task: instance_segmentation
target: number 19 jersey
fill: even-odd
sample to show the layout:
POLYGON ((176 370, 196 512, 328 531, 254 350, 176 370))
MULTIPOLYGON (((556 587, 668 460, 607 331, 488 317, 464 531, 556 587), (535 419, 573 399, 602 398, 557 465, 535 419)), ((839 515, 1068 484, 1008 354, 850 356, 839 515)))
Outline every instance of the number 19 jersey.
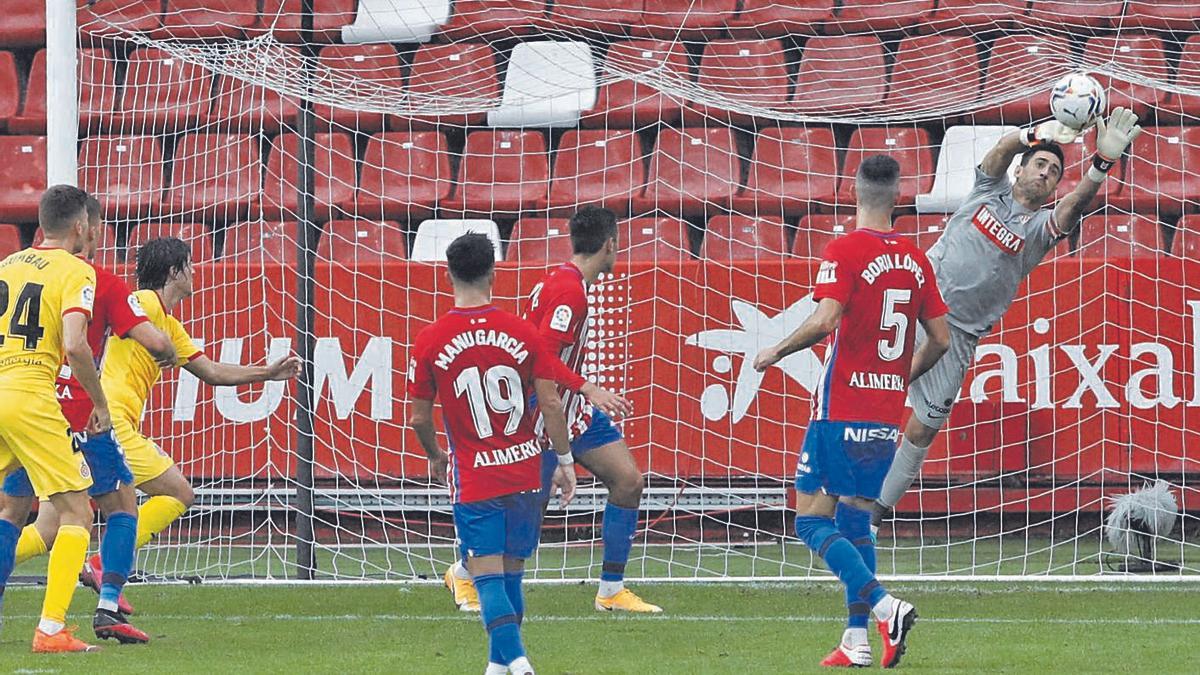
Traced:
POLYGON ((841 322, 831 338, 813 410, 813 419, 899 425, 904 410, 917 322, 945 315, 949 312, 939 293, 931 265, 922 251, 898 235, 859 229, 828 244, 818 271, 813 298, 818 301, 828 298, 836 300, 844 306, 841 322))
POLYGON ((449 473, 452 498, 457 503, 481 501, 515 493, 540 489, 541 449, 534 434, 534 419, 528 404, 534 378, 554 380, 557 369, 535 328, 527 322, 492 305, 469 308, 455 308, 421 331, 415 340, 409 370, 408 394, 418 400, 440 400, 450 451, 449 473))

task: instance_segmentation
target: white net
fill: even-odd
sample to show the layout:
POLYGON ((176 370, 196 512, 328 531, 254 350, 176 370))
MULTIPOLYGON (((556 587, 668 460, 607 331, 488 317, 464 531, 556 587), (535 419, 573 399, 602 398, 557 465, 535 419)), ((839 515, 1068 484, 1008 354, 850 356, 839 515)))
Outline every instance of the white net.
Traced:
MULTIPOLYGON (((823 352, 799 355, 759 377, 747 358, 793 329, 810 311, 814 262, 830 239, 853 228, 853 175, 864 156, 884 151, 900 161, 904 177, 895 226, 928 249, 971 186, 973 166, 1004 132, 1048 116, 1049 86, 1072 69, 1092 72, 1108 89, 1109 105, 1133 107, 1147 129, 1093 204, 1078 236, 1054 250, 1028 280, 1007 316, 988 339, 918 482, 880 538, 880 572, 891 575, 1097 575, 1126 570, 1197 574, 1198 379, 1200 221, 1200 34, 1189 2, 645 0, 313 0, 313 41, 305 45, 300 0, 100 0, 80 9, 80 170, 83 186, 101 196, 111 230, 104 260, 118 263, 147 238, 170 233, 194 243, 200 292, 178 312, 212 357, 249 363, 295 347, 301 289, 312 288, 315 389, 314 511, 318 577, 347 579, 435 577, 455 554, 446 495, 428 480, 423 455, 404 423, 404 372, 413 335, 452 303, 436 260, 454 234, 469 229, 492 233, 503 250, 497 301, 515 310, 548 266, 567 256, 566 219, 578 206, 600 203, 622 216, 622 262, 593 294, 588 377, 630 395, 639 411, 622 429, 647 481, 629 576, 676 579, 791 578, 824 572, 790 531, 789 490, 823 352), (1163 479, 1181 517, 1140 519, 1134 507, 1110 543, 1102 523, 1115 497, 1163 479), (298 262, 298 221, 308 198, 319 235, 311 277, 298 262), (314 135, 307 151, 302 100, 312 103, 314 135), (301 163, 313 167, 311 193, 299 184, 301 163)), ((295 385, 213 391, 184 374, 163 385, 143 426, 182 466, 200 495, 196 508, 143 552, 140 567, 168 577, 282 577, 296 574, 298 468, 295 385)), ((597 577, 605 489, 585 478, 583 496, 566 512, 552 510, 532 576, 543 579, 597 577)), ((26 47, 30 72, 24 106, 4 138, 15 158, 43 132, 45 110, 36 93, 45 58, 26 47)), ((1060 198, 1079 181, 1094 133, 1069 146, 1060 198)), ((11 204, 0 218, 29 223, 11 204)))

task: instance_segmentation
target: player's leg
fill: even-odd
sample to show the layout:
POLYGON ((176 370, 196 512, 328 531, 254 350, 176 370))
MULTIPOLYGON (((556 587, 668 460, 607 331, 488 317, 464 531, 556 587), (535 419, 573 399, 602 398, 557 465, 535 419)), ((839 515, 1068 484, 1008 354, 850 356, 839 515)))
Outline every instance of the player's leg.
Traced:
MULTIPOLYGON (((26 525, 22 528, 17 544, 15 556, 15 564, 19 564, 30 559, 47 553, 53 544, 53 539, 58 527, 57 513, 48 502, 42 502, 34 523, 26 525)), ((0 518, 11 523, 25 523, 33 504, 34 491, 27 472, 23 467, 9 473, 5 478, 3 484, 3 491, 5 498, 0 506, 0 518)))
MULTIPOLYGON (((516 623, 519 631, 524 617, 523 577, 525 560, 534 554, 539 540, 545 501, 542 493, 522 493, 507 497, 509 508, 506 517, 507 540, 504 561, 504 587, 516 618, 516 623)), ((522 653, 508 664, 508 671, 514 675, 533 675, 533 669, 526 655, 522 653)))
MULTIPOLYGON (((33 498, 14 497, 5 495, 0 502, 0 617, 2 617, 4 590, 16 564, 16 558, 19 541, 23 534, 21 526, 26 522, 33 498)), ((4 464, 12 464, 11 455, 4 449, 0 448, 0 455, 5 457, 4 464)), ((4 444, 0 439, 0 447, 4 444)))
POLYGON ((136 547, 140 548, 182 516, 194 503, 194 493, 190 485, 179 469, 169 458, 165 458, 166 468, 155 473, 155 470, 139 472, 139 466, 133 460, 133 454, 122 441, 122 446, 126 448, 127 454, 137 488, 150 497, 138 508, 136 547), (153 478, 145 479, 146 474, 153 474, 153 478))
POLYGON ((460 537, 456 541, 457 558, 446 571, 443 578, 444 584, 451 592, 456 607, 462 612, 476 612, 480 611, 478 595, 465 562, 467 558, 465 544, 460 537))
POLYGON ((67 612, 77 584, 78 574, 84 563, 90 541, 90 530, 93 520, 93 513, 85 490, 52 493, 49 498, 59 515, 60 524, 49 558, 45 597, 41 617, 34 641, 34 651, 90 651, 96 648, 77 640, 65 629, 67 612))
POLYGON ((467 549, 467 565, 479 594, 482 621, 488 636, 488 672, 505 672, 512 660, 525 654, 520 638, 519 621, 505 588, 504 556, 506 547, 508 502, 503 498, 475 502, 455 504, 454 519, 458 536, 465 542, 467 549))
POLYGON ((112 433, 90 437, 84 445, 84 454, 93 472, 93 485, 89 492, 106 518, 106 524, 100 546, 100 553, 88 561, 81 576, 96 586, 99 599, 93 622, 95 634, 102 639, 113 638, 122 643, 144 643, 149 641, 148 635, 130 624, 126 616, 132 609, 127 602, 122 603, 122 590, 133 567, 137 529, 137 503, 132 474, 112 433))

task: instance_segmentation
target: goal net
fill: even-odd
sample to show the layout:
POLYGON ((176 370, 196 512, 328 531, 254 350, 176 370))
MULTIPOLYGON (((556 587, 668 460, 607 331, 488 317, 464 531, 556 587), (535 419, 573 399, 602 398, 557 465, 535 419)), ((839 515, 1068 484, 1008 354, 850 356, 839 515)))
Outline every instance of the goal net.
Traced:
MULTIPOLYGON (((485 231, 498 245, 497 303, 515 311, 546 270, 569 256, 566 220, 579 206, 603 204, 621 217, 619 266, 592 289, 586 376, 633 399, 638 412, 621 427, 646 480, 629 577, 675 580, 790 579, 827 574, 792 532, 791 485, 825 350, 796 354, 760 376, 748 366, 754 353, 792 331, 815 308, 810 293, 823 246, 854 227, 854 173, 865 155, 887 152, 904 172, 895 228, 927 250, 972 186, 974 165, 1005 132, 1047 117, 1050 85, 1069 71, 1088 70, 1107 88, 1109 107, 1131 106, 1147 128, 1090 206, 1079 233, 1053 250, 1026 281, 1010 311, 980 345, 966 384, 913 489, 879 535, 881 575, 928 577, 1193 575, 1199 572, 1198 530, 1200 315, 1200 37, 1188 2, 626 0, 314 0, 310 34, 300 0, 98 0, 79 9, 81 184, 101 197, 108 226, 101 259, 131 273, 136 246, 155 236, 177 235, 193 245, 198 292, 175 311, 214 360, 261 363, 313 340, 311 505, 308 498, 297 383, 212 389, 181 371, 159 386, 143 425, 197 487, 197 506, 139 554, 138 566, 153 578, 289 578, 298 575, 297 548, 314 547, 317 579, 436 579, 455 555, 447 490, 429 480, 423 453, 405 423, 407 354, 417 331, 453 304, 439 256, 461 231, 485 231)), ((580 497, 566 510, 551 508, 531 576, 537 580, 598 577, 604 486, 582 475, 580 497)), ((1077 185, 1092 151, 1094 130, 1068 146, 1059 198, 1077 185)))

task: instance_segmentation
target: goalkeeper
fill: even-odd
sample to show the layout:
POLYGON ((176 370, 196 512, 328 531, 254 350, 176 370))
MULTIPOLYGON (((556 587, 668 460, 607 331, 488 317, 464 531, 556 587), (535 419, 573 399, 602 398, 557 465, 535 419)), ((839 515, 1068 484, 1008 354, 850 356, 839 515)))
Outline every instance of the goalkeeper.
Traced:
POLYGON ((976 345, 1006 312, 1023 280, 1060 240, 1077 229, 1084 211, 1097 194, 1108 173, 1141 130, 1136 115, 1124 108, 1115 108, 1106 123, 1097 118, 1096 152, 1083 180, 1053 208, 1042 208, 1054 195, 1063 171, 1063 153, 1057 144, 1070 143, 1082 132, 1053 120, 1005 135, 977 166, 974 187, 960 208, 950 217, 944 233, 927 254, 950 312, 951 348, 931 370, 908 387, 913 413, 906 425, 902 441, 884 483, 874 511, 873 526, 877 530, 886 512, 893 508, 914 481, 938 431, 946 422, 975 354, 976 345), (1005 173, 1017 155, 1022 156, 1011 186, 1005 173))

